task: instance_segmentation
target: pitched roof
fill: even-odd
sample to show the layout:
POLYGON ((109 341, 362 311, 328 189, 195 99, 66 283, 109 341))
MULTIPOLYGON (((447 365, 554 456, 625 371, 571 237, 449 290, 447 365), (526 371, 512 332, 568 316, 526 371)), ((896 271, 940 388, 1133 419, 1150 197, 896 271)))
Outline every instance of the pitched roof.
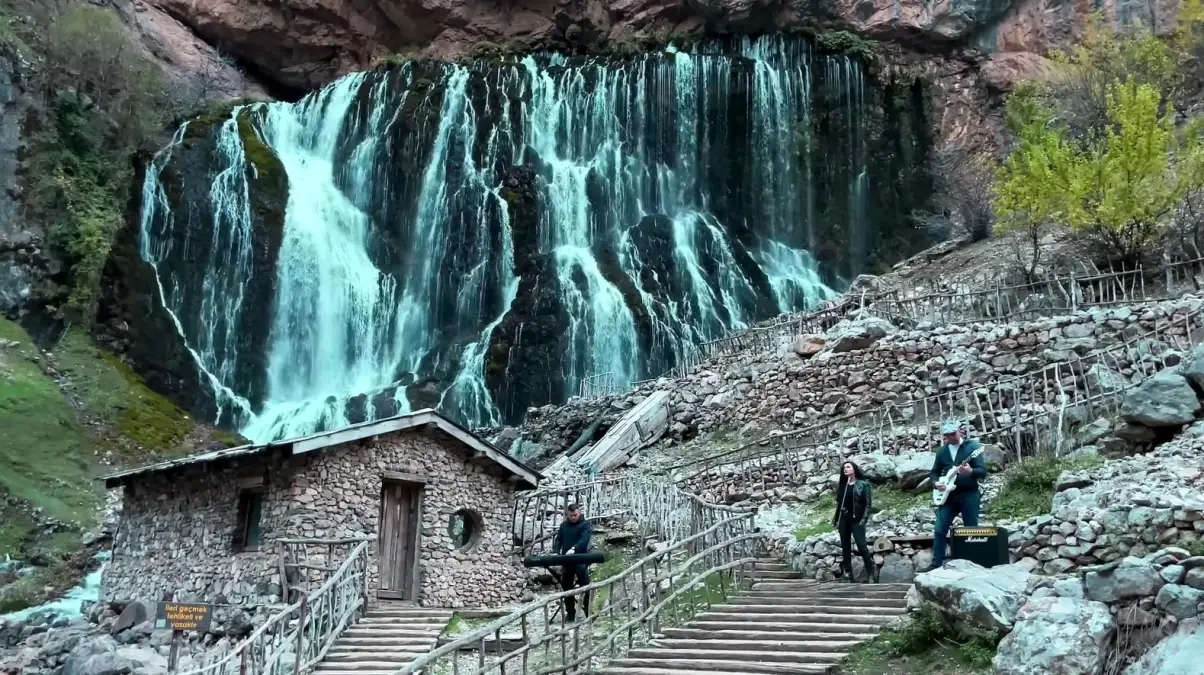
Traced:
POLYGON ((408 429, 434 427, 458 441, 475 455, 486 457, 531 487, 535 487, 544 476, 510 456, 489 442, 479 437, 432 409, 424 409, 415 412, 318 433, 309 436, 257 445, 247 445, 202 453, 182 458, 113 473, 102 477, 107 488, 116 487, 148 475, 206 463, 255 455, 270 451, 281 451, 289 455, 298 455, 377 436, 389 434, 408 429))

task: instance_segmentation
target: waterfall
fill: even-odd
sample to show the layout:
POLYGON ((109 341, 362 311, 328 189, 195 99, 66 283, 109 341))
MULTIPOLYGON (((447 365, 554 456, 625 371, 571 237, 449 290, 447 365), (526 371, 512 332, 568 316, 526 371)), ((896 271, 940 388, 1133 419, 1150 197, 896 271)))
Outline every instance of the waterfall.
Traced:
POLYGON ((660 374, 686 359, 698 344, 832 296, 812 251, 829 244, 833 224, 857 241, 843 241, 852 258, 863 261, 868 250, 872 168, 862 109, 872 105, 860 65, 850 58, 817 55, 800 39, 770 37, 682 52, 672 49, 620 62, 540 54, 489 66, 417 63, 347 76, 297 102, 238 107, 210 131, 208 191, 184 229, 171 196, 203 179, 174 169, 190 151, 178 136, 149 166, 143 192, 142 257, 154 268, 160 296, 220 409, 253 441, 271 441, 434 404, 469 426, 494 426, 513 420, 523 407, 575 395, 590 377, 602 376, 621 385, 660 374), (251 145, 266 147, 288 178, 279 248, 264 254, 258 246, 262 158, 250 159, 251 145), (819 92, 838 100, 847 123, 840 137, 817 137, 819 92), (208 243, 200 271, 189 271, 181 246, 195 237, 208 243), (270 311, 248 311, 249 297, 270 296, 270 311), (850 177, 831 195, 835 175, 850 177), (262 354, 248 353, 254 336, 262 354))

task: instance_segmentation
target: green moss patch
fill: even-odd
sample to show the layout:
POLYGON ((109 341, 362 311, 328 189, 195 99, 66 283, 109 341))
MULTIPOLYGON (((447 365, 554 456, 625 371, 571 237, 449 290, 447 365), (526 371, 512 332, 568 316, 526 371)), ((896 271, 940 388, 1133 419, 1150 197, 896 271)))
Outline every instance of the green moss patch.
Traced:
POLYGON ((796 541, 803 541, 811 537, 834 531, 831 521, 836 505, 834 493, 829 492, 809 502, 804 503, 800 508, 800 516, 795 533, 796 541))
MULTIPOLYGON (((150 390, 126 364, 113 355, 97 347, 88 336, 78 332, 69 332, 64 336, 55 352, 57 365, 64 377, 64 389, 79 401, 79 406, 140 447, 135 449, 170 455, 183 454, 185 440, 195 427, 193 419, 164 397, 150 390)), ((140 452, 125 452, 126 460, 144 461, 145 455, 140 452)))
POLYGON ((1084 470, 1099 466, 1103 460, 1099 459, 1062 460, 1051 458, 1036 458, 1028 460, 1006 472, 1004 485, 998 496, 989 503, 988 510, 992 520, 1024 520, 1050 511, 1058 477, 1064 470, 1084 470))
POLYGON ((4 441, 0 446, 0 508, 4 523, 0 528, 0 556, 21 554, 24 548, 34 545, 36 520, 59 522, 69 529, 78 531, 91 525, 101 500, 101 489, 92 479, 94 472, 93 459, 98 448, 75 417, 75 412, 52 378, 46 375, 36 361, 38 354, 27 334, 13 322, 0 318, 0 338, 7 346, 0 349, 0 429, 4 429, 4 441))
POLYGON ((850 675, 967 675, 990 672, 992 660, 996 651, 996 642, 981 637, 961 638, 948 621, 933 607, 926 605, 917 612, 910 615, 893 628, 882 632, 871 641, 855 648, 841 665, 841 672, 850 675))

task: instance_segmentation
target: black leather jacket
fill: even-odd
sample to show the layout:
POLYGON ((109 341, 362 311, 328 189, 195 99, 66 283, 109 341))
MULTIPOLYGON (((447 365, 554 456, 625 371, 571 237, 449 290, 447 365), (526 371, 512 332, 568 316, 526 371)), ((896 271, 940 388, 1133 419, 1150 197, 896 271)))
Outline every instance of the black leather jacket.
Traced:
POLYGON ((847 489, 847 485, 842 482, 837 491, 836 500, 836 511, 833 517, 833 523, 843 520, 851 520, 853 524, 861 524, 866 521, 872 508, 872 489, 868 481, 861 479, 856 482, 851 492, 847 489))

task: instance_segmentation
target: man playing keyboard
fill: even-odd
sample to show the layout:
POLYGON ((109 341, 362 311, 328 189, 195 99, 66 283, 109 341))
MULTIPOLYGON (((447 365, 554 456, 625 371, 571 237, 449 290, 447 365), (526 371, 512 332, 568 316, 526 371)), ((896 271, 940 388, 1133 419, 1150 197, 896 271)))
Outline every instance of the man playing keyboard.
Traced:
MULTIPOLYGON (((553 550, 559 555, 571 555, 589 552, 592 534, 592 527, 583 517, 582 513, 576 504, 571 504, 567 507, 565 521, 560 525, 553 543, 553 550)), ((588 565, 573 565, 567 564, 562 567, 561 581, 562 589, 566 591, 589 585, 588 565)), ((575 622, 576 606, 575 597, 564 597, 566 623, 575 622)), ((583 596, 583 611, 588 616, 588 593, 583 596)))

